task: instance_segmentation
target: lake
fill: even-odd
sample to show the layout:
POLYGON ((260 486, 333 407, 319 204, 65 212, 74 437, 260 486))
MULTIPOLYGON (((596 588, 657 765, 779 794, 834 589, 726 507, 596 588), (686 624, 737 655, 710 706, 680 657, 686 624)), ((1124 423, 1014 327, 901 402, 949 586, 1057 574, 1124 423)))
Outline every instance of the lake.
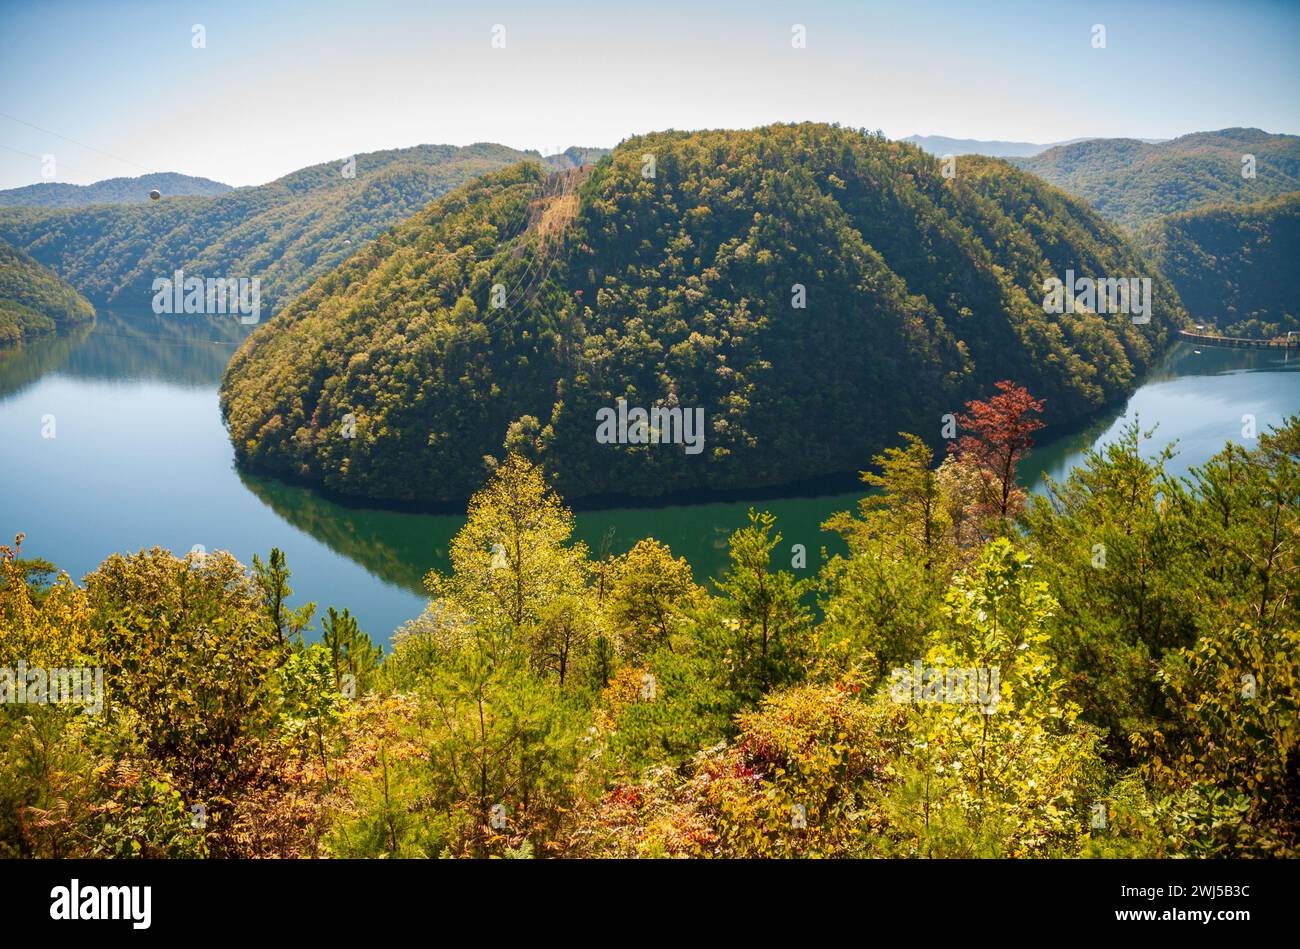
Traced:
MULTIPOLYGON (((349 608, 376 641, 386 644, 394 629, 423 610, 422 576, 432 567, 446 568, 448 545, 464 517, 387 511, 340 505, 303 487, 237 471, 218 409, 217 387, 227 362, 249 329, 228 318, 178 317, 104 312, 94 327, 0 355, 0 441, 5 470, 0 493, 0 530, 7 544, 17 532, 25 532, 24 555, 44 557, 79 579, 112 553, 159 546, 182 553, 196 546, 228 550, 246 564, 275 545, 283 549, 293 574, 294 602, 349 608)), ((1036 485, 1044 474, 1061 479, 1089 446, 1106 442, 1136 413, 1145 428, 1158 426, 1156 444, 1178 440, 1178 470, 1202 463, 1230 440, 1242 441, 1243 416, 1253 416, 1259 432, 1300 410, 1300 355, 1279 351, 1194 348, 1179 342, 1126 403, 1083 430, 1045 439, 1022 468, 1023 479, 1036 485)), ((625 551, 642 536, 655 536, 689 559, 700 578, 716 573, 726 558, 727 540, 752 504, 775 513, 786 551, 797 542, 807 546, 809 571, 816 571, 822 546, 837 550, 836 539, 818 527, 832 513, 853 507, 861 491, 830 495, 578 512, 578 535, 595 550, 612 526, 614 553, 625 551)))

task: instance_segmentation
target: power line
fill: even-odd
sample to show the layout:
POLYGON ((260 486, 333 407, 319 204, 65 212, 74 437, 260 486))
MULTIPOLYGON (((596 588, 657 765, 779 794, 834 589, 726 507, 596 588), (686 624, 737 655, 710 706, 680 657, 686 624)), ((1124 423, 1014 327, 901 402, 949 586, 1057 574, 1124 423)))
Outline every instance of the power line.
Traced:
POLYGON ((156 170, 133 161, 86 144, 48 129, 30 123, 6 113, 0 112, 0 116, 46 134, 51 135, 78 146, 151 173, 156 170))
MULTIPOLYGON (((5 145, 0 142, 0 148, 34 159, 40 162, 44 162, 44 157, 35 155, 31 153, 5 145)), ((60 165, 64 168, 89 177, 93 177, 93 173, 78 168, 56 159, 56 164, 60 165)), ((53 182, 41 182, 44 183, 55 183, 53 182)))

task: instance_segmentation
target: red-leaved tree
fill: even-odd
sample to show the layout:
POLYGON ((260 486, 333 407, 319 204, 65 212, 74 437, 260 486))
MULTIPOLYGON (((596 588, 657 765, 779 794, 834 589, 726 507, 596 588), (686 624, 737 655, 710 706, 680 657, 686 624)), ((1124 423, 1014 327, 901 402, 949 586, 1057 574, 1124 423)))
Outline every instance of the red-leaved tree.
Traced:
POLYGON ((983 489, 981 503, 984 514, 1005 520, 1017 508, 1023 497, 1016 484, 1016 466, 1033 445, 1033 434, 1045 425, 1039 417, 1043 413, 1044 400, 1033 398, 1027 389, 1007 379, 994 383, 999 393, 987 401, 973 400, 966 404, 967 412, 958 416, 959 436, 948 448, 955 452, 959 461, 979 472, 983 489))

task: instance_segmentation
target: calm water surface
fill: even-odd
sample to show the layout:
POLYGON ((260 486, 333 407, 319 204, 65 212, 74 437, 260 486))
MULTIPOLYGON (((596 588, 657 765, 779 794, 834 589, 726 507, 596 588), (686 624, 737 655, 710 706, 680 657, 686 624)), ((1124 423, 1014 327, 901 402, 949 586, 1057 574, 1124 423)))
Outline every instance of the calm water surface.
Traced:
MULTIPOLYGON (((421 578, 431 567, 446 567, 448 544, 464 518, 344 507, 301 487, 238 472, 218 410, 217 389, 224 367, 248 329, 228 320, 103 313, 93 328, 0 356, 0 536, 25 532, 24 554, 45 557, 79 579, 110 554, 158 545, 182 553, 201 543, 207 550, 226 549, 245 562, 277 545, 286 551, 296 600, 349 608, 380 643, 424 607, 421 578), (53 416, 55 438, 42 438, 45 416, 53 416)), ((1082 431, 1045 440, 1023 467, 1027 481, 1063 477, 1087 447, 1110 440, 1135 413, 1146 428, 1157 426, 1156 443, 1178 441, 1177 469, 1202 463, 1231 439, 1241 441, 1243 415, 1255 415, 1259 431, 1300 410, 1300 356, 1263 351, 1203 349, 1179 343, 1124 406, 1082 431)), ((689 559, 701 578, 716 572, 725 560, 728 535, 743 523, 750 503, 775 513, 785 544, 804 543, 815 571, 822 546, 837 550, 837 539, 818 528, 828 515, 854 506, 860 491, 826 496, 579 512, 577 533, 595 550, 609 527, 614 527, 613 551, 625 551, 639 538, 652 534, 689 559)))

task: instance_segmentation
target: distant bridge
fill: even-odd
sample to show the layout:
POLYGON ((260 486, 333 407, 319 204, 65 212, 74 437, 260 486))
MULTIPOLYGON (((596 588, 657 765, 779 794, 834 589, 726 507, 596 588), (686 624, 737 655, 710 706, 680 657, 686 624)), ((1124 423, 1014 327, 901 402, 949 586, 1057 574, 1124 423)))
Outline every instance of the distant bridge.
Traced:
POLYGON ((1209 346, 1233 348, 1284 349, 1300 349, 1300 335, 1289 334, 1285 337, 1270 339, 1257 339, 1221 336, 1201 333, 1188 330, 1179 330, 1179 336, 1191 342, 1209 346))

